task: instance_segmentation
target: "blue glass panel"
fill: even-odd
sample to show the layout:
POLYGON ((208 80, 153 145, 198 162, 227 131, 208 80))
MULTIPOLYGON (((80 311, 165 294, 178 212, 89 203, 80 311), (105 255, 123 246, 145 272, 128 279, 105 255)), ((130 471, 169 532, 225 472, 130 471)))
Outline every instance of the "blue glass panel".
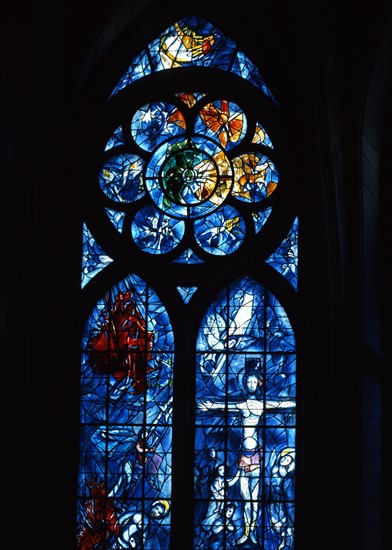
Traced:
POLYGON ((109 150, 115 147, 120 145, 124 145, 123 135, 122 132, 122 127, 120 126, 115 130, 113 134, 109 139, 105 147, 105 151, 109 150))
POLYGON ((296 218, 288 234, 281 244, 270 256, 266 261, 269 264, 279 272, 292 284, 296 290, 298 286, 298 218, 296 218))
POLYGON ((277 104, 277 102, 273 95, 262 78, 256 66, 248 59, 242 51, 238 51, 237 55, 233 62, 231 72, 240 76, 246 80, 250 82, 255 86, 260 89, 268 96, 277 104))
POLYGON ((155 500, 151 499, 147 500, 142 508, 138 502, 129 501, 129 511, 125 519, 127 527, 123 534, 121 541, 121 546, 113 546, 112 548, 118 549, 119 548, 161 550, 170 550, 170 520, 171 512, 170 501, 163 499, 159 499, 155 500))
POLYGON ((138 211, 135 216, 131 228, 132 236, 135 242, 140 249, 150 254, 163 254, 171 251, 179 244, 183 237, 185 230, 185 226, 184 222, 167 216, 153 206, 147 205, 138 211))
POLYGON ((98 244, 92 235, 86 224, 83 225, 82 261, 81 272, 81 288, 84 288, 89 281, 98 273, 113 261, 113 259, 105 253, 103 249, 98 244))
POLYGON ((136 537, 144 548, 169 548, 169 535, 171 504, 172 440, 172 403, 174 340, 170 322, 166 311, 156 293, 134 274, 127 277, 114 286, 96 303, 86 322, 82 342, 80 461, 79 473, 78 548, 92 548, 98 543, 108 548, 131 548, 131 537, 136 537))
POLYGON ((266 348, 270 351, 278 352, 295 351, 295 339, 293 330, 284 308, 278 301, 276 297, 270 293, 268 293, 266 303, 266 348))
POLYGON ((185 127, 185 120, 183 115, 178 108, 165 102, 154 102, 143 105, 133 116, 130 127, 133 138, 140 147, 148 151, 153 151, 157 146, 168 138, 184 133, 185 127))
POLYGON ((200 247, 208 253, 216 255, 223 255, 230 254, 237 250, 242 243, 245 237, 246 228, 245 223, 242 217, 236 209, 227 205, 203 219, 196 220, 194 226, 195 238, 200 247))
POLYGON ((124 203, 129 203, 137 200, 145 194, 142 177, 142 172, 144 168, 144 161, 137 155, 123 154, 119 154, 106 161, 100 171, 99 176, 99 184, 103 192, 111 199, 117 202, 124 203))
POLYGON ((234 183, 232 191, 232 195, 241 201, 258 203, 270 196, 277 187, 279 179, 277 168, 269 158, 262 154, 253 152, 248 152, 240 155, 232 159, 234 170, 234 183))
POLYGON ((201 323, 197 341, 195 463, 194 548, 221 548, 254 547, 272 550, 280 548, 292 548, 295 457, 295 355, 287 341, 294 345, 292 329, 287 315, 277 299, 260 284, 246 276, 223 291, 209 307, 201 323), (278 345, 274 339, 282 340, 278 345))
POLYGON ((114 89, 110 97, 111 97, 127 86, 131 83, 151 73, 149 58, 147 52, 143 51, 134 58, 131 64, 114 89))
POLYGON ((183 300, 186 304, 188 303, 196 291, 198 287, 177 287, 177 289, 183 300))
POLYGON ((187 248, 179 257, 172 261, 175 263, 184 263, 193 264, 204 263, 204 260, 203 260, 196 255, 190 248, 187 248))
POLYGON ((252 215, 253 220, 255 227, 255 232, 258 233, 264 225, 269 217, 272 211, 272 207, 270 207, 265 210, 257 212, 253 212, 252 215))
POLYGON ((105 210, 110 220, 119 233, 122 233, 124 220, 125 216, 125 213, 116 210, 105 208, 105 210))

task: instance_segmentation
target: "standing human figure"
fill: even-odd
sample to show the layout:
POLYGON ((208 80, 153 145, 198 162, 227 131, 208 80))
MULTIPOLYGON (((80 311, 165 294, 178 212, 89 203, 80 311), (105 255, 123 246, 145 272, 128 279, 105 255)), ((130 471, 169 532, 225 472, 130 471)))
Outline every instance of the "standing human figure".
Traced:
POLYGON ((277 550, 292 550, 294 547, 294 519, 293 515, 294 485, 295 461, 295 450, 289 447, 283 449, 279 454, 275 464, 272 468, 271 485, 271 501, 270 510, 272 527, 279 536, 281 540, 277 550))
POLYGON ((262 457, 262 447, 259 442, 258 429, 259 423, 265 409, 286 408, 295 408, 295 401, 291 399, 271 400, 265 401, 259 397, 263 383, 263 378, 256 368, 246 372, 244 376, 244 386, 247 393, 246 397, 238 402, 232 401, 220 402, 208 399, 198 400, 197 405, 202 412, 209 412, 213 410, 220 410, 240 414, 242 426, 242 438, 240 454, 238 461, 238 471, 235 477, 238 477, 240 493, 243 499, 244 513, 244 534, 237 540, 237 544, 243 544, 249 537, 253 543, 258 544, 255 532, 258 512, 258 497, 259 493, 262 457))

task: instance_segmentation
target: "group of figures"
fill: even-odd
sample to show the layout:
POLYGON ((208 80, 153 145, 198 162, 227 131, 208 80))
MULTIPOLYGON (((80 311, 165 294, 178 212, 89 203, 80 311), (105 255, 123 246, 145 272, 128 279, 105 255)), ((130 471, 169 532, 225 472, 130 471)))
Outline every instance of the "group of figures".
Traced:
MULTIPOLYGON (((199 400, 198 407, 204 413, 209 414, 213 411, 219 411, 240 417, 234 420, 234 425, 239 426, 241 443, 238 457, 234 463, 229 466, 225 457, 229 456, 230 443, 226 443, 224 452, 217 452, 214 447, 209 450, 207 458, 200 453, 202 458, 196 469, 196 497, 198 503, 195 520, 195 549, 208 550, 242 548, 256 548, 284 550, 292 550, 294 542, 294 492, 295 448, 285 447, 278 451, 274 450, 267 459, 260 435, 263 430, 259 424, 265 410, 294 409, 296 403, 292 399, 280 400, 267 400, 260 398, 263 380, 258 370, 250 370, 244 374, 246 393, 243 400, 220 402, 209 400, 199 400)), ((215 442, 219 439, 215 430, 215 442)))
MULTIPOLYGON (((208 466, 204 466, 203 471, 197 481, 196 493, 202 491, 203 485, 207 500, 202 503, 198 511, 198 516, 202 517, 200 513, 203 509, 207 509, 203 518, 195 532, 195 543, 194 548, 201 550, 218 550, 222 548, 229 549, 250 547, 265 548, 259 541, 255 531, 256 519, 253 528, 245 529, 242 535, 238 536, 237 526, 234 520, 236 514, 239 518, 243 512, 246 523, 248 512, 244 503, 240 501, 225 500, 225 490, 231 488, 236 478, 225 480, 226 466, 220 462, 209 475, 208 466)), ((268 504, 265 511, 272 531, 269 536, 277 542, 273 547, 279 550, 292 550, 294 546, 294 515, 293 510, 295 463, 295 453, 293 448, 286 448, 279 453, 276 464, 272 467, 272 474, 269 481, 269 493, 268 504)), ((257 519, 258 515, 257 502, 255 502, 254 512, 257 519)), ((211 449, 210 454, 211 458, 216 456, 215 450, 211 449)), ((254 490, 258 490, 258 483, 255 483, 254 490)))

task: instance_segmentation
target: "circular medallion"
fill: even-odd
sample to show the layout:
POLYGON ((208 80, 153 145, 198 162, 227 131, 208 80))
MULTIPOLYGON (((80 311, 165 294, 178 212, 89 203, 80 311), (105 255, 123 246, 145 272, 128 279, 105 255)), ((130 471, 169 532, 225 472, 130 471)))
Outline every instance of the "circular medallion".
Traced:
POLYGON ((167 214, 179 218, 197 218, 209 214, 218 208, 226 198, 233 185, 233 173, 231 165, 222 147, 216 142, 203 136, 196 135, 191 138, 184 136, 169 139, 155 150, 147 166, 145 176, 146 187, 153 201, 158 208, 167 214))

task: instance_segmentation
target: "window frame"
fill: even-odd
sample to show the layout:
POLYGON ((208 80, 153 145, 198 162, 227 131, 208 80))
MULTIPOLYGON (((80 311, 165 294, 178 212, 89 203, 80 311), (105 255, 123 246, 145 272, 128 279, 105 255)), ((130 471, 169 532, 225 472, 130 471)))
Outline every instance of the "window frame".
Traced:
MULTIPOLYGON (((177 352, 180 358, 178 363, 186 363, 187 349, 190 341, 194 341, 204 309, 220 289, 242 273, 242 261, 249 256, 249 248, 240 249, 235 256, 237 266, 232 258, 212 258, 207 276, 203 276, 199 265, 190 266, 177 264, 175 270, 178 280, 177 285, 193 285, 195 276, 200 277, 202 291, 197 303, 184 304, 174 288, 165 292, 162 274, 167 273, 167 265, 171 255, 161 258, 154 256, 150 258, 135 248, 131 251, 126 252, 126 260, 107 268, 83 290, 80 311, 90 311, 108 281, 122 279, 133 260, 137 265, 140 258, 144 262, 138 272, 166 302, 173 304, 171 320, 174 329, 178 334, 177 341, 185 342, 177 352), (184 315, 191 321, 188 332, 184 332, 183 324, 184 315)), ((260 242, 260 259, 249 262, 248 274, 262 280, 267 288, 278 297, 285 297, 283 303, 296 333, 298 333, 300 318, 298 311, 299 298, 297 293, 288 282, 275 277, 272 268, 262 262, 278 246, 289 230, 298 212, 293 188, 296 184, 293 169, 296 148, 292 143, 291 121, 286 119, 279 109, 271 109, 270 101, 251 88, 249 84, 238 79, 238 94, 235 98, 240 102, 244 97, 251 103, 249 97, 256 96, 261 104, 259 108, 265 115, 262 119, 271 134, 275 149, 272 157, 282 170, 280 174, 289 189, 281 200, 280 213, 272 214, 267 224, 276 230, 275 236, 260 242)), ((186 371, 177 368, 177 386, 174 390, 174 398, 177 404, 174 420, 173 449, 174 469, 177 473, 173 481, 173 516, 177 518, 173 523, 173 541, 183 540, 184 533, 192 533, 192 517, 193 502, 185 504, 193 483, 193 470, 184 475, 181 457, 185 446, 187 457, 193 457, 193 437, 189 436, 185 444, 180 434, 190 433, 183 419, 194 418, 193 401, 194 383, 186 377, 186 371)), ((113 119, 119 120, 119 113, 131 96, 135 105, 157 97, 155 90, 146 96, 143 78, 111 101, 107 101, 107 89, 93 107, 82 114, 93 125, 97 114, 101 113, 103 124, 98 130, 93 144, 83 145, 83 164, 81 181, 88 183, 81 191, 82 202, 88 205, 90 193, 94 198, 94 203, 102 210, 103 204, 97 193, 95 174, 91 167, 98 169, 97 159, 101 158, 104 142, 114 128, 113 119)), ((177 73, 156 75, 159 82, 159 98, 175 90, 203 91, 201 75, 204 71, 182 69, 177 73)), ((109 220, 101 227, 102 216, 96 214, 92 205, 85 210, 85 219, 105 243, 105 232, 113 233, 109 220)), ((174 18, 166 15, 166 19, 157 26, 153 24, 149 26, 149 34, 143 35, 142 44, 147 45, 152 37, 156 37, 174 18)), ((206 80, 217 89, 232 78, 224 74, 217 74, 216 70, 210 70, 206 80)), ((132 54, 142 50, 139 36, 134 46, 124 48, 127 52, 125 66, 132 58, 132 54)), ((109 248, 117 255, 123 254, 125 245, 115 241, 109 248)), ((241 49, 241 44, 236 36, 229 35, 241 49)), ((116 62, 116 76, 122 73, 116 62)), ((225 32, 218 20, 215 25, 225 32)), ((109 63, 112 56, 107 52, 106 56, 109 63)), ((271 156, 271 150, 265 147, 266 153, 271 156)), ((215 19, 206 17, 213 24, 215 19)))

